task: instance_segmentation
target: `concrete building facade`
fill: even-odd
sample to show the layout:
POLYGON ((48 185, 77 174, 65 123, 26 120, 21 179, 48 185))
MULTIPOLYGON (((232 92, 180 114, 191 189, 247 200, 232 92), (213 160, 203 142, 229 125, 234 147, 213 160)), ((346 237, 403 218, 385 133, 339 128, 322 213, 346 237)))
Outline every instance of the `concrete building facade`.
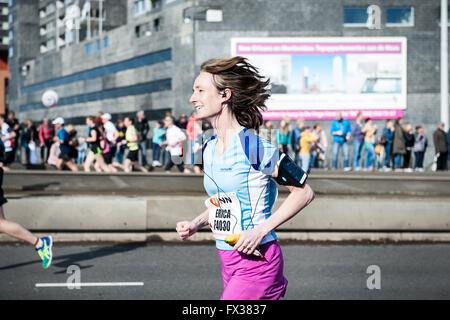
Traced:
MULTIPOLYGON (((79 41, 54 49, 42 50, 42 45, 46 44, 49 19, 46 14, 48 6, 55 2, 62 12, 70 1, 52 1, 11 0, 10 12, 13 16, 10 28, 15 35, 10 48, 10 69, 12 73, 9 108, 15 111, 19 118, 39 121, 44 117, 62 116, 75 124, 84 123, 84 117, 101 111, 110 113, 116 118, 143 108, 151 121, 161 118, 165 111, 171 110, 174 115, 192 112, 189 102, 193 81, 203 61, 213 57, 228 57, 231 53, 231 38, 244 37, 407 37, 407 108, 404 112, 404 119, 415 124, 423 124, 430 137, 440 118, 440 0, 400 0, 335 0, 125 0, 103 1, 106 12, 103 31, 87 37, 86 22, 81 23, 79 41), (348 8, 365 9, 371 5, 377 5, 381 12, 378 28, 371 29, 354 22, 347 16, 348 8), (388 21, 386 13, 387 8, 408 8, 410 16, 406 23, 393 24, 388 21), (59 103, 51 108, 44 107, 41 101, 42 93, 49 89, 56 91, 59 97, 59 103), (219 15, 214 18, 208 15, 211 9, 219 15)), ((319 121, 327 131, 329 121, 319 121)), ((86 1, 75 1, 81 9, 86 1)))

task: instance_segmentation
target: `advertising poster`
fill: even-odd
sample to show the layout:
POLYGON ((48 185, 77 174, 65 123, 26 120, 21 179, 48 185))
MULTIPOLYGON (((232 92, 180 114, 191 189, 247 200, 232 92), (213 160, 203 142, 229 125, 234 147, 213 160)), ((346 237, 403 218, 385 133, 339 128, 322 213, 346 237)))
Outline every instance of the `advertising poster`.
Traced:
POLYGON ((293 119, 334 119, 338 110, 348 119, 354 119, 358 111, 362 111, 367 118, 384 119, 401 117, 406 107, 406 78, 406 37, 369 37, 365 38, 347 37, 315 38, 233 38, 231 43, 232 55, 244 56, 259 69, 262 74, 270 79, 272 95, 268 104, 268 110, 263 113, 265 119, 279 120, 285 115, 293 119))

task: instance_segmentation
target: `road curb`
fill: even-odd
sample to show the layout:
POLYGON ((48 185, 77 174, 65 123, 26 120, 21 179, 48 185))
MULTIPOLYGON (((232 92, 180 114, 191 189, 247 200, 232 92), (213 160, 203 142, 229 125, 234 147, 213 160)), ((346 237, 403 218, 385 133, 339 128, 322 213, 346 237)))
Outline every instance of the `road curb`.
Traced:
MULTIPOLYGON (((282 242, 351 242, 356 243, 361 242, 365 243, 370 242, 376 243, 385 242, 401 243, 420 242, 427 242, 432 243, 441 242, 450 242, 450 232, 345 232, 277 232, 278 239, 282 242)), ((55 243, 71 243, 76 242, 85 243, 108 242, 120 243, 139 242, 157 243, 159 242, 191 244, 206 242, 213 244, 214 240, 211 233, 207 232, 199 232, 186 241, 181 241, 175 232, 104 232, 106 233, 98 232, 94 233, 88 232, 51 232, 49 233, 35 233, 37 236, 52 235, 55 243)), ((21 241, 0 233, 0 243, 20 243, 21 241)))

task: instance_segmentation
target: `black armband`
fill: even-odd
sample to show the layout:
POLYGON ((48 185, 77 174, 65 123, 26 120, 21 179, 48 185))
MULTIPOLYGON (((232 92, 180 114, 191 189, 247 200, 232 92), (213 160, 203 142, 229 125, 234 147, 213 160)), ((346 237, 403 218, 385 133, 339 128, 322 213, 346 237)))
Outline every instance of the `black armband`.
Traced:
POLYGON ((308 175, 301 168, 297 166, 293 160, 288 157, 285 153, 282 153, 279 160, 277 164, 278 166, 278 175, 275 179, 276 182, 281 185, 300 187, 303 187, 307 179, 308 175))

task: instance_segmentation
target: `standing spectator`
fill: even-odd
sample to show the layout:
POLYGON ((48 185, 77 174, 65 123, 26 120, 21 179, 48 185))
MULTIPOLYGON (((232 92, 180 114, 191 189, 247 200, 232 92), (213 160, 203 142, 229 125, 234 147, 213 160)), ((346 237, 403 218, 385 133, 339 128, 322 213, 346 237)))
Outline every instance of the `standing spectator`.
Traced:
POLYGON ((72 137, 69 134, 64 127, 65 122, 62 117, 57 117, 52 123, 57 131, 57 135, 54 138, 54 142, 58 142, 60 151, 57 162, 56 161, 56 166, 58 170, 62 170, 64 165, 64 164, 72 171, 76 172, 78 169, 76 165, 72 163, 71 152, 71 146, 72 142, 71 141, 72 137))
POLYGON ((116 155, 116 162, 114 162, 114 165, 120 167, 123 163, 123 158, 126 147, 126 145, 121 143, 125 138, 126 130, 127 130, 124 124, 123 118, 119 118, 116 123, 116 128, 118 131, 118 137, 116 141, 116 148, 117 146, 116 155))
POLYGON ((80 139, 77 148, 76 146, 77 152, 77 164, 79 165, 84 163, 86 159, 87 148, 87 144, 85 140, 80 139))
POLYGON ((414 144, 413 149, 415 156, 415 171, 422 172, 425 170, 423 169, 424 155, 428 144, 428 140, 424 133, 422 126, 418 125, 420 126, 416 126, 416 131, 414 139, 414 144))
POLYGON ((181 129, 184 130, 186 130, 188 121, 187 115, 183 113, 181 113, 179 118, 178 121, 176 121, 175 125, 181 129))
POLYGON ((412 168, 411 170, 410 165, 411 156, 415 141, 412 127, 411 123, 407 122, 404 126, 405 147, 406 151, 404 158, 403 167, 404 171, 408 172, 412 172, 412 168))
POLYGON ((390 171, 391 169, 391 165, 392 149, 394 138, 394 133, 395 129, 392 120, 388 119, 384 128, 383 129, 382 136, 385 137, 386 141, 384 145, 385 155, 385 157, 383 169, 385 171, 390 171))
POLYGON ((373 123, 372 119, 368 118, 365 120, 365 124, 362 130, 363 135, 364 133, 364 146, 366 150, 366 157, 365 170, 368 171, 373 171, 374 169, 373 163, 374 163, 376 159, 375 148, 374 150, 375 142, 375 136, 377 129, 377 125, 373 123))
POLYGON ((379 142, 375 147, 374 149, 376 157, 375 166, 378 171, 383 165, 385 156, 385 152, 386 138, 383 136, 381 136, 379 142))
POLYGON ((77 137, 77 131, 76 131, 74 126, 69 124, 67 127, 65 127, 66 130, 69 134, 71 138, 70 149, 69 156, 70 154, 71 159, 75 159, 78 158, 78 151, 79 141, 77 137))
POLYGON ((161 167, 162 165, 160 161, 161 147, 161 145, 164 140, 165 133, 163 121, 160 120, 156 122, 156 126, 153 130, 152 145, 152 165, 155 167, 161 167))
POLYGON ((304 120, 299 118, 296 122, 296 127, 292 130, 291 145, 292 149, 294 153, 294 159, 295 163, 299 164, 300 162, 300 158, 299 153, 301 146, 301 134, 305 129, 304 124, 304 120))
POLYGON ((402 158, 406 153, 406 149, 404 131, 402 127, 403 118, 398 118, 395 123, 394 130, 393 150, 392 151, 394 158, 394 167, 395 171, 402 171, 402 158))
POLYGON ((314 168, 316 167, 316 163, 317 161, 317 166, 318 168, 322 168, 324 167, 325 157, 328 146, 328 142, 327 137, 324 131, 319 124, 315 124, 313 127, 313 133, 317 140, 314 144, 311 150, 311 158, 310 167, 314 168))
POLYGON ((277 145, 279 149, 280 150, 286 154, 288 154, 288 145, 291 145, 291 135, 289 132, 289 127, 288 129, 289 123, 289 118, 285 117, 280 122, 279 126, 276 131, 277 145))
POLYGON ((436 170, 439 171, 447 170, 448 147, 448 143, 445 130, 445 124, 441 123, 433 134, 433 138, 435 149, 435 153, 438 157, 437 162, 437 166, 436 170))
POLYGON ((4 115, 0 115, 0 136, 2 141, 3 149, 3 153, 4 153, 1 166, 6 170, 9 170, 9 166, 14 160, 14 153, 13 149, 16 138, 16 134, 14 130, 9 126, 4 115))
POLYGON ((5 148, 3 141, 1 138, 1 130, 0 133, 0 168, 2 165, 4 160, 4 156, 5 148))
POLYGON ((20 154, 16 152, 18 150, 20 151, 21 146, 19 145, 21 141, 21 127, 19 122, 17 118, 15 118, 15 114, 13 111, 9 111, 11 112, 8 112, 6 121, 9 126, 11 130, 15 132, 15 137, 14 142, 12 145, 12 162, 17 161, 15 162, 20 162, 20 154))
POLYGON ((342 118, 341 112, 337 112, 337 118, 331 123, 331 127, 330 132, 333 138, 332 153, 332 168, 337 169, 338 164, 339 150, 342 149, 343 153, 343 161, 344 171, 350 171, 351 169, 349 166, 348 146, 347 141, 351 135, 351 129, 350 124, 348 120, 342 118))
POLYGON ((31 120, 25 120, 23 124, 22 145, 25 149, 25 162, 26 166, 31 164, 30 159, 31 152, 33 147, 35 151, 35 144, 38 137, 36 129, 31 120), (34 147, 32 145, 34 144, 34 147))
POLYGON ((316 143, 317 139, 313 133, 311 127, 305 127, 302 133, 301 132, 300 143, 301 143, 299 153, 301 163, 301 167, 303 171, 308 172, 311 158, 311 146, 315 141, 316 143))
POLYGON ((127 129, 126 130, 125 138, 119 143, 122 145, 126 145, 129 151, 127 157, 124 162, 122 168, 126 172, 130 172, 134 169, 139 170, 143 172, 149 172, 146 168, 139 163, 138 158, 139 149, 138 140, 138 133, 137 129, 133 126, 133 119, 130 117, 124 117, 124 124, 127 129))
POLYGON ((101 116, 103 122, 105 150, 103 155, 106 166, 107 165, 111 172, 117 172, 113 163, 114 158, 116 154, 117 146, 116 144, 119 137, 119 133, 116 127, 111 121, 112 117, 110 113, 106 113, 101 116))
POLYGON ((55 130, 53 125, 51 123, 47 118, 44 118, 41 124, 39 125, 38 129, 38 133, 40 145, 40 152, 42 163, 45 163, 48 159, 50 153, 50 149, 53 142, 53 138, 55 134, 55 130))
POLYGON ((448 153, 447 164, 447 168, 450 168, 450 128, 447 133, 447 139, 448 153))
POLYGON ((178 157, 176 165, 179 171, 182 172, 188 173, 188 171, 184 169, 184 165, 182 157, 183 153, 182 148, 182 142, 187 138, 180 128, 175 125, 172 117, 165 117, 164 122, 166 128, 166 140, 162 144, 167 146, 169 154, 168 160, 165 169, 166 173, 170 173, 171 168, 175 165, 174 161, 174 157, 178 157))
POLYGON ((364 140, 364 134, 362 131, 363 125, 363 117, 362 112, 358 112, 357 115, 356 120, 351 127, 352 140, 353 150, 353 170, 357 171, 361 170, 361 156, 363 148, 364 140))
POLYGON ((150 129, 147 118, 146 119, 145 114, 143 110, 139 110, 137 113, 137 119, 135 127, 138 133, 138 142, 139 148, 141 155, 141 159, 140 163, 143 167, 147 166, 147 136, 150 129))
POLYGON ((201 136, 201 126, 198 119, 196 117, 195 110, 191 115, 187 124, 186 128, 186 132, 189 142, 190 159, 190 163, 193 167, 195 173, 200 174, 201 170, 199 164, 201 156, 201 152, 202 148, 201 147, 202 143, 201 136))
POLYGON ((263 128, 259 130, 259 136, 264 139, 267 140, 273 144, 276 145, 276 134, 274 134, 275 128, 274 130, 273 124, 271 120, 265 120, 263 124, 263 128))

